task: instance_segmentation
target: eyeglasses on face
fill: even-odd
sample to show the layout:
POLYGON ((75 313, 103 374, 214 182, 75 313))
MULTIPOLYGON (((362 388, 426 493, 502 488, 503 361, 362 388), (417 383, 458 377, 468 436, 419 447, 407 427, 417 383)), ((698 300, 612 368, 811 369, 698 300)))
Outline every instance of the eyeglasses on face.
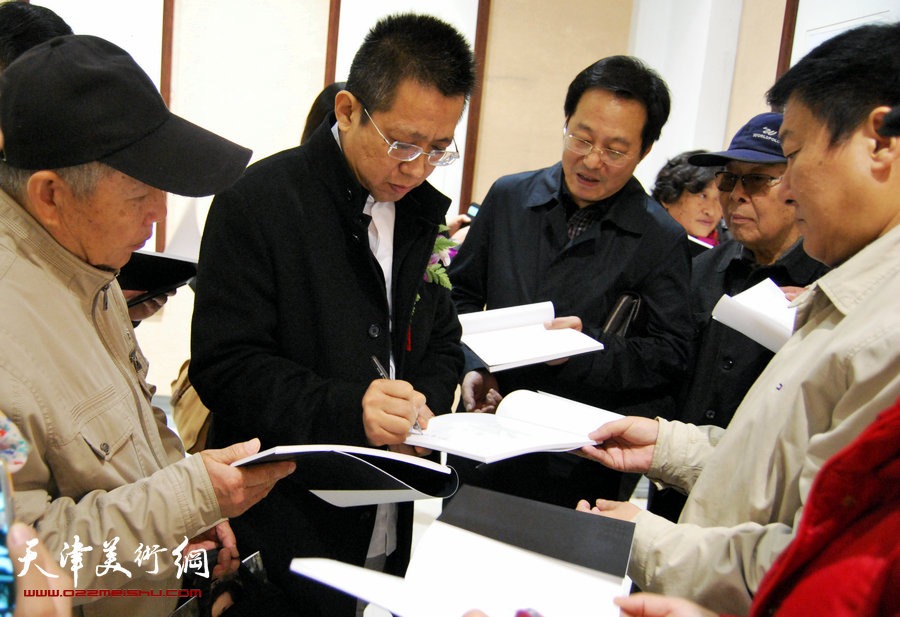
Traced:
POLYGON ((720 171, 715 174, 717 188, 721 191, 729 193, 733 191, 740 179, 744 189, 748 195, 758 194, 768 188, 777 184, 782 180, 783 176, 776 177, 766 174, 754 173, 739 175, 725 171, 720 171))
POLYGON ((381 131, 372 118, 365 106, 363 106, 364 111, 378 133, 388 146, 387 155, 394 159, 406 162, 415 160, 421 155, 425 155, 428 163, 433 166, 446 166, 451 164, 459 158, 459 152, 455 150, 442 150, 436 149, 426 153, 423 148, 413 144, 397 141, 390 142, 381 131))
POLYGON ((596 151, 604 164, 615 167, 625 165, 631 157, 629 154, 607 148, 596 146, 567 132, 567 127, 564 127, 564 147, 568 150, 577 154, 582 157, 587 156, 592 152, 596 151))

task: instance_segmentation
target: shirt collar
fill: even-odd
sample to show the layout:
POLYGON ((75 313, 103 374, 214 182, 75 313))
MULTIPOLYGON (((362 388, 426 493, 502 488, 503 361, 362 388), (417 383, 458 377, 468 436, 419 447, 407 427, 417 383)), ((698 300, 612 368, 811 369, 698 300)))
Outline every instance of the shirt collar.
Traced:
MULTIPOLYGON (((633 175, 620 190, 608 198, 586 207, 596 206, 606 211, 600 219, 610 221, 617 226, 632 233, 641 234, 646 228, 645 201, 650 200, 640 183, 633 175)), ((549 209, 559 205, 565 207, 565 202, 563 198, 564 182, 561 162, 542 171, 542 176, 526 198, 525 207, 532 208, 545 207, 549 209)), ((570 199, 567 194, 566 199, 570 199)))
MULTIPOLYGON (((866 301, 868 297, 885 287, 891 279, 900 276, 900 225, 873 241, 849 259, 823 276, 812 286, 811 290, 820 289, 837 309, 845 315, 849 314, 853 309, 866 301)), ((810 298, 816 294, 806 294, 810 298)))

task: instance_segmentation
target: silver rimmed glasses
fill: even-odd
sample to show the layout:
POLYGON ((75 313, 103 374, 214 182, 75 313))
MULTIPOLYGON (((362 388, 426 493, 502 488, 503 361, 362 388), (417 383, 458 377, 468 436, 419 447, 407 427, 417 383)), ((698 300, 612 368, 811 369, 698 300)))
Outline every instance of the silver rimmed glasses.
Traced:
POLYGON ((413 144, 397 141, 392 142, 388 140, 374 121, 365 106, 363 106, 365 113, 378 133, 388 146, 388 156, 397 160, 406 162, 414 160, 421 155, 425 155, 428 163, 433 166, 446 166, 451 164, 459 158, 459 152, 456 150, 441 150, 437 149, 427 152, 422 148, 413 144))
POLYGON ((603 163, 613 167, 617 167, 625 165, 631 157, 630 154, 607 148, 596 146, 567 132, 567 127, 564 127, 564 147, 568 150, 577 154, 582 157, 587 156, 593 152, 597 152, 600 158, 603 163))

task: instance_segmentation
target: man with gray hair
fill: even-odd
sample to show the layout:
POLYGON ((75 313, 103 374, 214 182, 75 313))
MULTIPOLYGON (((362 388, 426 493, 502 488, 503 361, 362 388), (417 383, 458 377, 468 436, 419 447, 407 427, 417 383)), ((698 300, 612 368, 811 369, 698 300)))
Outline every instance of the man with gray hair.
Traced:
POLYGON ((251 152, 170 113, 152 82, 126 52, 101 38, 69 35, 38 45, 5 68, 0 80, 0 125, 5 139, 0 176, 0 407, 33 446, 26 463, 14 477, 16 517, 35 527, 46 546, 72 574, 77 589, 95 594, 76 598, 76 612, 87 615, 169 615, 179 594, 186 552, 221 545, 218 564, 206 564, 214 577, 236 567, 235 539, 225 518, 238 515, 267 494, 278 479, 293 471, 293 462, 246 470, 230 467, 231 462, 257 451, 258 440, 186 457, 178 437, 166 427, 165 414, 150 404, 154 388, 146 382, 148 364, 137 344, 115 273, 151 235, 153 223, 166 216, 165 191, 198 197, 229 186, 245 167, 251 152))

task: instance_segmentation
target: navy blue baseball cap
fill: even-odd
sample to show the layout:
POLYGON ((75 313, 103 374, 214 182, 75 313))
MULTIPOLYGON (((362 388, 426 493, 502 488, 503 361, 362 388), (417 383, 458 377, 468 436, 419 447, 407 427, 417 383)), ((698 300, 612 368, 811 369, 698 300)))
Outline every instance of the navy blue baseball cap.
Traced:
POLYGON ((889 113, 884 116, 883 124, 878 133, 886 137, 891 137, 900 136, 900 105, 892 109, 889 113))
POLYGON ((68 35, 55 38, 31 49, 9 65, 0 76, 0 124, 5 137, 3 159, 10 166, 25 170, 55 169, 98 161, 155 188, 186 196, 209 195, 226 188, 239 178, 251 156, 251 151, 200 127, 170 112, 152 81, 126 51, 101 38, 84 35, 68 35))
POLYGON ((782 122, 783 114, 771 112, 757 115, 744 125, 735 135, 726 151, 696 154, 687 159, 690 164, 698 166, 722 166, 731 161, 765 164, 786 163, 779 136, 779 132, 782 122))

